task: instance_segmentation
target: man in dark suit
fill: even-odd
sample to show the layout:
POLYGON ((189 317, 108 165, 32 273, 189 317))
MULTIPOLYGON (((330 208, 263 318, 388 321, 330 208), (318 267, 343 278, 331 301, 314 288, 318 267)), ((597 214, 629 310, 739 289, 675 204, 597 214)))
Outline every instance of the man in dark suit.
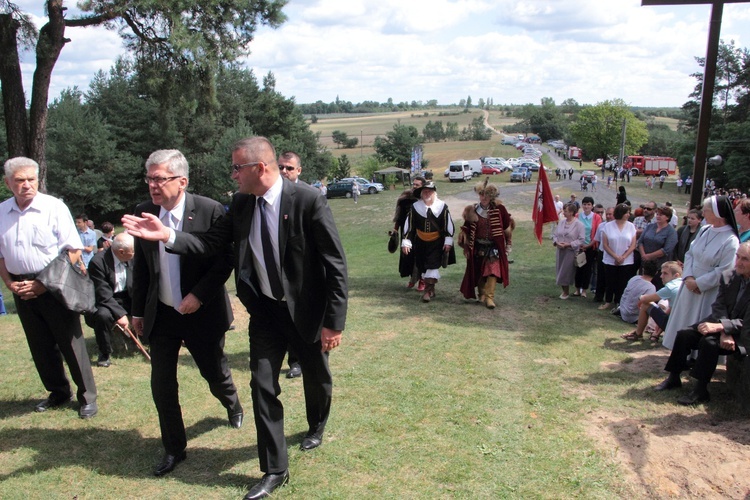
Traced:
POLYGON ((711 315, 699 323, 678 332, 672 352, 664 369, 671 374, 654 389, 660 391, 673 389, 681 387, 680 373, 687 368, 687 359, 692 350, 698 349, 698 357, 689 375, 698 380, 690 394, 678 398, 678 404, 689 405, 710 401, 710 396, 707 387, 716 368, 719 356, 733 354, 741 348, 750 349, 750 277, 750 243, 742 243, 736 253, 735 271, 722 274, 718 296, 712 306, 711 315))
POLYGON ((328 353, 340 344, 345 323, 347 306, 347 273, 344 253, 327 200, 310 186, 292 183, 280 176, 274 148, 266 138, 254 137, 238 141, 232 152, 232 177, 238 184, 238 193, 233 199, 228 214, 206 233, 190 235, 166 229, 156 217, 123 217, 124 226, 139 236, 164 242, 179 254, 209 254, 217 252, 228 243, 235 242, 235 272, 238 296, 251 315, 249 327, 250 348, 251 388, 258 441, 258 452, 263 478, 244 497, 249 500, 266 497, 289 481, 287 448, 283 425, 283 407, 278 398, 280 391, 278 379, 288 343, 295 347, 302 367, 308 430, 300 446, 302 450, 312 450, 321 444, 331 405, 332 379, 328 363, 328 353))
MULTIPOLYGON (((224 351, 225 333, 234 318, 224 284, 231 273, 231 246, 223 244, 213 257, 183 256, 166 253, 162 243, 136 239, 133 272, 133 325, 137 333, 149 341, 152 361, 151 389, 158 413, 165 455, 154 471, 155 476, 161 476, 173 470, 175 465, 186 458, 186 436, 178 394, 177 367, 180 348, 184 342, 212 393, 226 408, 230 424, 237 429, 242 425, 243 413, 224 351)), ((218 202, 186 192, 188 181, 188 162, 178 150, 160 150, 151 154, 146 163, 146 180, 152 200, 136 207, 136 215, 147 213, 161 218, 174 228, 184 231, 206 232, 225 212, 218 202)))
MULTIPOLYGON (((301 159, 298 154, 292 151, 287 151, 280 154, 277 161, 281 175, 296 184, 302 182, 299 178, 302 168, 301 163, 301 159)), ((286 375, 287 378, 296 378, 302 375, 301 367, 297 356, 291 343, 288 347, 288 361, 289 369, 286 375)))
POLYGON ((112 352, 111 339, 110 335, 113 327, 117 324, 124 328, 128 326, 131 307, 132 276, 129 266, 129 261, 134 257, 134 238, 127 233, 119 233, 113 240, 111 245, 105 250, 95 254, 88 266, 89 274, 95 286, 96 298, 96 312, 86 316, 86 324, 93 328, 99 352, 97 367, 109 367, 111 363, 110 356, 112 352))

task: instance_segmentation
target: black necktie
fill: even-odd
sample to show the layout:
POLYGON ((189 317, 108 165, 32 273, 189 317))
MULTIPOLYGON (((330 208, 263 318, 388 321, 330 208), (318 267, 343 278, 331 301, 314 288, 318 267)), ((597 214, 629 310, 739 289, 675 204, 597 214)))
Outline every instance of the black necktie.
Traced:
POLYGON ((270 234, 266 217, 266 211, 265 209, 266 201, 263 197, 258 198, 261 222, 261 239, 264 261, 272 293, 275 299, 280 300, 284 295, 283 288, 276 265, 270 234))

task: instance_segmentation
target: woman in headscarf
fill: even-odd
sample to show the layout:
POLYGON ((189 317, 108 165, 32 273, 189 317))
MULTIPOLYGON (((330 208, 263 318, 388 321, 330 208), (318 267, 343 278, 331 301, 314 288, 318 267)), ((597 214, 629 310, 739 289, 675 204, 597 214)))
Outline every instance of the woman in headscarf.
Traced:
POLYGON ((509 283, 509 270, 507 252, 511 245, 512 218, 502 203, 497 199, 498 189, 494 184, 488 183, 489 177, 483 183, 478 185, 474 189, 479 196, 479 203, 467 206, 463 213, 464 222, 459 239, 459 244, 463 249, 467 261, 466 268, 460 290, 465 298, 472 299, 477 297, 474 289, 478 289, 478 300, 490 309, 495 309, 494 295, 497 282, 501 280, 505 288, 509 283))
POLYGON ((664 334, 663 345, 671 350, 678 331, 698 322, 710 314, 712 305, 718 294, 718 286, 722 272, 732 270, 739 245, 738 232, 731 203, 726 196, 712 196, 704 200, 702 213, 707 224, 700 229, 685 256, 683 272, 683 285, 678 293, 664 334))
POLYGON ((414 194, 419 200, 412 205, 404 227, 404 236, 401 247, 404 254, 414 253, 415 263, 425 283, 424 293, 422 297, 422 302, 429 302, 435 295, 435 287, 440 277, 439 268, 456 262, 453 244, 454 225, 447 206, 443 201, 438 199, 434 182, 429 181, 420 188, 414 190, 414 194))

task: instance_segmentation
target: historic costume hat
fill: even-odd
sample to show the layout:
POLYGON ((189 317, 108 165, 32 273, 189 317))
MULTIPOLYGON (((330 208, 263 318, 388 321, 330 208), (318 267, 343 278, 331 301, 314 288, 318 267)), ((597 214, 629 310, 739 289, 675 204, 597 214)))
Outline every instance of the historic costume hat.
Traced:
POLYGON ((429 190, 437 191, 437 189, 435 183, 431 180, 426 182, 423 186, 414 190, 414 196, 419 199, 421 199, 421 195, 423 190, 426 189, 431 189, 429 190))

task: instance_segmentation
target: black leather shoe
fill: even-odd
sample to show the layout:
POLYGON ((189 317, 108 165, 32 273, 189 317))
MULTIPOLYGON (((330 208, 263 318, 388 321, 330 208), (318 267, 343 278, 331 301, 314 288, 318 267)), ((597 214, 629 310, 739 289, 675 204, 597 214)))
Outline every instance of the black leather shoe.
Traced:
POLYGON ((166 452, 160 463, 156 467, 154 471, 154 476, 160 477, 174 470, 177 464, 178 464, 186 459, 186 453, 187 452, 183 451, 175 456, 166 452))
POLYGON ((244 416, 244 412, 240 411, 239 413, 229 414, 228 417, 229 425, 234 428, 238 429, 242 427, 244 416))
POLYGON ((61 406, 71 401, 72 397, 71 395, 66 398, 58 398, 50 396, 46 399, 38 403, 35 407, 34 412, 44 412, 49 409, 61 406))
POLYGON ((110 367, 111 365, 111 361, 109 356, 102 356, 100 355, 96 363, 97 367, 110 367))
POLYGON ((705 403, 710 401, 710 394, 705 390, 701 391, 697 390, 693 390, 688 394, 678 398, 677 403, 683 405, 688 406, 697 404, 701 403, 705 403))
POLYGON ((680 378, 677 376, 670 375, 663 381, 654 388, 655 391, 662 391, 680 388, 682 385, 680 378))
POLYGON ((243 500, 254 500, 268 497, 272 492, 288 483, 289 479, 289 470, 276 474, 266 474, 262 477, 261 481, 251 488, 247 494, 243 498, 243 500))
POLYGON ((320 446, 322 442, 322 438, 317 436, 314 434, 309 434, 304 437, 300 445, 300 449, 303 451, 309 451, 314 449, 320 446))
POLYGON ((295 364, 292 364, 286 376, 286 378, 292 379, 293 378, 297 378, 302 376, 301 366, 297 363, 293 363, 295 364))
POLYGON ((79 417, 83 419, 88 419, 94 417, 98 411, 98 407, 96 403, 94 403, 83 405, 79 408, 79 417))

